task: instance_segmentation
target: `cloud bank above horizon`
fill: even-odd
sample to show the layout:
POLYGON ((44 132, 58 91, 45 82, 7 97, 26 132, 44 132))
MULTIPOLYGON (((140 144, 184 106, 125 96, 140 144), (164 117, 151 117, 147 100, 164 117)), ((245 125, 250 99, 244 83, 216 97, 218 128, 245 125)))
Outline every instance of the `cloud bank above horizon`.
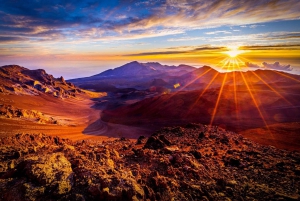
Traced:
MULTIPOLYGON (((260 1, 232 0, 228 1, 220 0, 208 1, 200 0, 171 0, 163 1, 159 0, 149 1, 121 1, 113 0, 105 2, 101 1, 89 0, 80 2, 72 0, 65 3, 57 0, 49 1, 36 1, 26 0, 18 2, 14 1, 1 0, 0 16, 0 42, 28 41, 76 40, 90 39, 103 41, 104 40, 123 40, 179 34, 191 30, 201 29, 224 26, 245 26, 253 24, 282 20, 294 20, 300 18, 299 8, 300 4, 299 0, 264 0, 260 1)), ((228 31, 218 31, 216 32, 208 32, 205 34, 228 33, 228 31)))
POLYGON ((293 69, 290 64, 280 64, 280 62, 275 62, 272 64, 266 62, 262 62, 261 65, 255 64, 256 63, 245 62, 245 66, 251 68, 255 68, 270 69, 275 70, 288 71, 292 71, 293 69))

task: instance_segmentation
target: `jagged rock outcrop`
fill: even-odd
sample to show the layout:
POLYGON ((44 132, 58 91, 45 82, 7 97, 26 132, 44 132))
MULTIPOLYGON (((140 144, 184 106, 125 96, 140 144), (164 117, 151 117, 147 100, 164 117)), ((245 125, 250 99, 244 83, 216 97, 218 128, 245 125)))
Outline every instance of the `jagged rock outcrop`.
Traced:
POLYGON ((109 142, 85 141, 74 142, 64 139, 43 135, 20 134, 13 137, 0 138, 0 200, 7 200, 299 200, 300 174, 300 153, 280 150, 270 146, 262 146, 252 142, 235 133, 218 128, 196 124, 191 124, 184 127, 165 128, 159 131, 149 138, 140 137, 136 143, 124 138, 109 142), (162 146, 154 146, 157 141, 162 146))
POLYGON ((70 162, 66 159, 64 155, 60 153, 50 153, 48 154, 26 157, 19 163, 17 169, 23 173, 26 174, 29 179, 44 188, 43 191, 47 190, 52 191, 54 195, 61 195, 69 192, 71 189, 73 181, 73 173, 70 162))
POLYGON ((77 94, 83 92, 81 90, 71 83, 67 83, 63 77, 55 78, 51 75, 47 74, 45 70, 42 69, 32 70, 16 65, 9 65, 0 67, 0 93, 11 94, 22 94, 37 95, 41 93, 50 94, 56 97, 60 98, 64 98, 73 97, 77 94))
POLYGON ((41 112, 34 110, 29 110, 17 108, 13 106, 4 104, 0 104, 0 118, 20 118, 28 120, 35 121, 39 123, 58 124, 59 122, 54 118, 46 115, 41 112))

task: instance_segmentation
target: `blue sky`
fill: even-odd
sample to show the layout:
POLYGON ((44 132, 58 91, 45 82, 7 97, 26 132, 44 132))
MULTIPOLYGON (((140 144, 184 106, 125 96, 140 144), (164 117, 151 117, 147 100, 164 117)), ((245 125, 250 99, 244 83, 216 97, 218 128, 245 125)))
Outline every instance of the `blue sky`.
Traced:
POLYGON ((263 62, 273 63, 279 61, 282 66, 290 64, 293 68, 291 72, 300 74, 300 0, 262 0, 258 1, 234 0, 217 0, 207 1, 201 0, 133 1, 76 1, 0 0, 0 65, 11 64, 18 64, 30 68, 43 68, 57 76, 62 75, 68 78, 86 76, 98 73, 106 69, 116 67, 132 60, 144 61, 157 61, 167 64, 179 64, 184 63, 199 66, 206 64, 217 66, 218 61, 224 52, 233 47, 239 47, 245 52, 242 56, 261 67, 263 62))

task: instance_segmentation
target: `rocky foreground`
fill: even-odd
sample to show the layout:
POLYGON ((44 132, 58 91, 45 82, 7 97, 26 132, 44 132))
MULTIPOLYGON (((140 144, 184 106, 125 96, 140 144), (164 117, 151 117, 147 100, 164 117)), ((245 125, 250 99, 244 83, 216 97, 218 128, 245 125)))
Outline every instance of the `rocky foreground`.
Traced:
POLYGON ((148 138, 141 137, 135 142, 122 138, 118 140, 105 142, 87 141, 73 142, 69 140, 43 135, 19 134, 13 137, 4 138, 0 139, 0 200, 89 200, 300 200, 300 153, 280 150, 270 146, 262 146, 252 142, 235 133, 226 131, 220 128, 205 126, 198 124, 190 124, 184 127, 164 128, 148 138))

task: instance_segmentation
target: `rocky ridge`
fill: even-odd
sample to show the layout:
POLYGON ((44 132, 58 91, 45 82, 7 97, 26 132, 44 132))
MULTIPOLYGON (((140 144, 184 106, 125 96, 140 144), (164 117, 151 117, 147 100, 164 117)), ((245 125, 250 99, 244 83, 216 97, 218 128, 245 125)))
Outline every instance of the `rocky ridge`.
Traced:
POLYGON ((52 94, 54 96, 58 98, 67 98, 76 96, 77 93, 82 93, 81 89, 76 87, 74 84, 65 81, 63 77, 55 78, 51 75, 47 74, 45 70, 42 69, 32 70, 16 65, 8 65, 0 67, 0 93, 9 94, 19 94, 34 95, 38 95, 42 93, 48 94, 52 94))
POLYGON ((17 108, 13 106, 5 104, 1 104, 0 102, 0 118, 21 118, 25 120, 29 120, 34 121, 39 123, 58 124, 58 120, 57 120, 54 118, 44 114, 41 112, 34 110, 29 110, 17 108))
POLYGON ((0 139, 0 200, 7 200, 299 200, 300 174, 300 153, 280 150, 270 146, 262 146, 244 138, 240 135, 220 128, 198 124, 189 124, 184 127, 169 127, 158 131, 148 138, 142 136, 135 142, 122 138, 112 141, 101 142, 91 141, 83 141, 73 142, 69 140, 44 135, 22 134, 0 139))

